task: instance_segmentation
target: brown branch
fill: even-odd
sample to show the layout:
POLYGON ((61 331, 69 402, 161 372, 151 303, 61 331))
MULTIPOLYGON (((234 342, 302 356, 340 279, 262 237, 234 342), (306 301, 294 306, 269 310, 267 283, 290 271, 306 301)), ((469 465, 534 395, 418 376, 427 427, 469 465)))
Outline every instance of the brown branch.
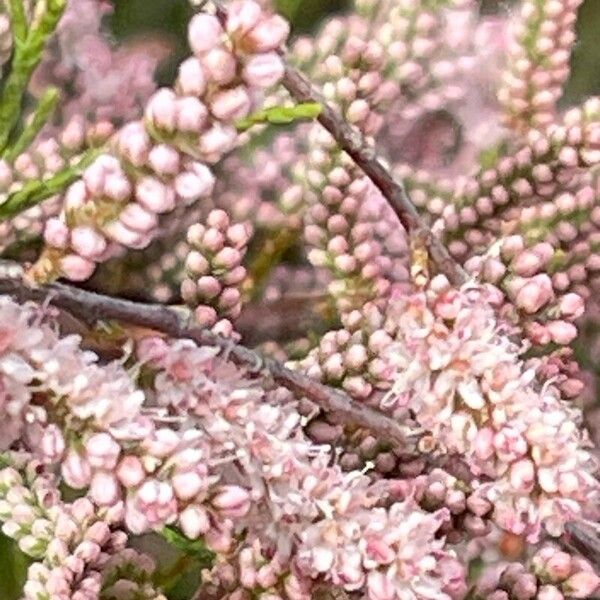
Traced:
POLYGON ((161 332, 173 338, 191 339, 199 345, 218 347, 225 358, 240 367, 270 376, 274 382, 288 389, 299 397, 305 397, 328 413, 335 413, 341 423, 364 427, 385 438, 405 446, 410 444, 410 436, 398 421, 374 409, 355 401, 344 392, 324 385, 286 367, 282 364, 202 328, 190 325, 187 313, 167 306, 134 302, 102 295, 59 283, 34 288, 24 281, 21 266, 15 263, 0 260, 0 294, 8 294, 20 301, 48 302, 89 324, 104 320, 119 321, 161 332))

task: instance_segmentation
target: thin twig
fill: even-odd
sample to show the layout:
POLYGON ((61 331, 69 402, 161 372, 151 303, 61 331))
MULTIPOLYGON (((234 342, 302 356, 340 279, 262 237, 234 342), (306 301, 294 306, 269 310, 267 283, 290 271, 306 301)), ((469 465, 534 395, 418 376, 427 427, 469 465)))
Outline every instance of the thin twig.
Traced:
POLYGON ((291 391, 299 397, 305 397, 328 413, 333 413, 345 424, 364 427, 383 437, 405 446, 411 444, 405 428, 398 421, 356 401, 342 391, 321 384, 300 373, 286 368, 283 364, 213 333, 210 330, 190 325, 187 317, 179 310, 162 305, 139 303, 98 294, 67 285, 58 283, 34 288, 24 281, 21 267, 16 263, 0 260, 0 294, 9 294, 21 302, 29 301, 44 302, 51 296, 51 304, 70 313, 88 324, 104 320, 119 321, 161 332, 173 338, 191 339, 200 345, 218 347, 230 361, 240 367, 256 371, 257 367, 275 382, 291 391))

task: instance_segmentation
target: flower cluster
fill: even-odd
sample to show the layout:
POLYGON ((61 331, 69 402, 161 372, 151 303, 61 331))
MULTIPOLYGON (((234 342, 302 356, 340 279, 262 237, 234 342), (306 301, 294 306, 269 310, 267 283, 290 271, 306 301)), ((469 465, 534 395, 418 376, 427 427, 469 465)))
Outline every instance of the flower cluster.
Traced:
POLYGON ((242 1, 232 7, 223 26, 215 15, 197 14, 189 24, 189 41, 194 55, 181 64, 175 87, 159 89, 147 102, 144 121, 132 121, 116 132, 109 145, 111 151, 100 156, 66 192, 60 216, 48 223, 44 235, 47 248, 31 271, 34 279, 44 281, 60 276, 75 280, 84 280, 90 277, 97 263, 103 262, 125 248, 146 248, 156 236, 159 215, 173 211, 177 205, 188 206, 211 195, 214 184, 214 176, 208 164, 214 164, 235 147, 238 137, 234 122, 248 115, 257 102, 258 92, 276 83, 283 74, 281 58, 274 52, 287 37, 288 26, 279 16, 264 16, 262 9, 250 0, 242 1))
POLYGON ((266 0, 196 3, 186 31, 190 54, 159 89, 153 72, 169 50, 165 39, 117 42, 106 32, 109 0, 11 0, 0 14, 0 171, 0 519, 3 533, 31 560, 20 596, 25 600, 167 600, 183 569, 194 569, 192 597, 234 600, 305 600, 337 596, 369 600, 557 600, 588 597, 600 588, 593 564, 549 541, 600 548, 598 532, 576 540, 582 519, 598 520, 598 466, 588 431, 598 439, 595 365, 598 351, 599 194, 600 98, 562 109, 561 95, 568 76, 580 0, 524 0, 513 12, 482 15, 475 0, 361 0, 284 49, 291 27, 266 0), (167 546, 179 553, 173 568, 155 569, 167 546), (78 283, 44 286, 61 278, 78 283))

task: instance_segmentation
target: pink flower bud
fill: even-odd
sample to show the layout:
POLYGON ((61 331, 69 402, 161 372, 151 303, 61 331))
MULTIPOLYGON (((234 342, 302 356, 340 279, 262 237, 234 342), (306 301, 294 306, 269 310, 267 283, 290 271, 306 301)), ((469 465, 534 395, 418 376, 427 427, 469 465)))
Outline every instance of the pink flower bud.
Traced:
POLYGON ((560 298, 559 307, 561 316, 571 319, 577 319, 583 314, 585 307, 585 303, 582 297, 578 294, 573 293, 569 293, 560 298))
POLYGON ((199 60, 195 57, 191 57, 181 63, 179 67, 177 83, 178 87, 182 94, 191 96, 202 97, 206 89, 206 76, 199 60))
POLYGON ((219 295, 221 291, 221 286, 219 282, 215 277, 209 276, 203 276, 198 279, 196 284, 197 288, 197 293, 203 298, 208 299, 212 299, 219 295))
POLYGON ((117 477, 123 486, 127 488, 131 488, 139 486, 145 478, 146 474, 141 462, 137 457, 129 455, 131 456, 125 456, 119 463, 116 472, 117 477))
POLYGON ((106 522, 102 521, 97 521, 90 526, 87 530, 84 535, 84 539, 92 542, 98 545, 103 546, 110 540, 111 536, 111 531, 109 526, 106 522))
POLYGON ((260 20, 257 24, 244 38, 244 45, 251 51, 255 53, 262 53, 278 49, 286 40, 289 34, 289 25, 286 20, 278 15, 273 16, 260 20))
POLYGON ((196 308, 194 312, 195 319, 201 327, 211 327, 216 323, 217 319, 217 313, 215 309, 211 307, 201 305, 196 308))
POLYGON ((135 195, 137 200, 142 207, 153 213, 161 214, 173 210, 175 206, 175 194, 172 188, 169 187, 156 178, 147 176, 143 178, 136 186, 135 195))
POLYGON ((95 269, 95 263, 80 256, 74 254, 70 254, 60 258, 60 273, 66 278, 72 281, 85 281, 92 275, 95 269))
POLYGON ((200 475, 197 471, 184 471, 173 474, 172 482, 173 488, 178 498, 187 501, 195 497, 206 486, 206 479, 200 475))
POLYGON ((548 275, 544 274, 539 274, 530 279, 518 292, 515 300, 518 307, 531 314, 535 313, 554 298, 554 294, 551 281, 548 275))
POLYGON ((220 39, 223 34, 223 30, 219 21, 215 16, 204 13, 197 13, 191 20, 188 27, 188 39, 190 46, 195 54, 200 54, 204 53, 218 45, 220 39))
POLYGON ((224 86, 232 82, 236 75, 237 65, 235 57, 229 52, 222 48, 215 48, 202 57, 201 62, 204 71, 209 79, 220 86, 224 86))
POLYGON ((544 261, 537 254, 530 250, 525 250, 517 255, 511 264, 511 266, 517 275, 525 277, 530 277, 536 274, 544 265, 544 261))
POLYGON ((175 180, 175 189, 179 197, 187 204, 195 201, 202 197, 209 196, 212 192, 214 186, 215 180, 214 176, 209 168, 201 163, 194 163, 189 171, 184 172, 177 176, 175 180))
POLYGON ((239 306, 241 294, 237 288, 225 288, 221 294, 219 300, 219 308, 224 311, 229 311, 227 316, 238 316, 240 306, 239 306))
POLYGON ((211 111, 216 118, 225 121, 233 121, 247 116, 251 107, 251 100, 244 85, 228 89, 215 94, 212 98, 211 105, 211 111))
POLYGON ((192 96, 177 99, 177 112, 176 121, 178 130, 185 133, 200 133, 206 122, 208 115, 208 110, 200 100, 192 96))
POLYGON ((249 59, 243 69, 243 76, 244 80, 250 87, 261 88, 268 88, 278 83, 284 75, 284 67, 282 59, 278 54, 272 52, 253 56, 249 59))
POLYGON ((556 344, 563 345, 569 345, 577 336, 577 328, 571 323, 559 320, 549 322, 546 327, 552 339, 556 344))
POLYGON ((75 451, 69 450, 61 466, 61 471, 65 481, 69 486, 75 489, 81 489, 89 485, 91 478, 91 468, 86 459, 75 451))
POLYGON ((74 228, 71 234, 71 243, 72 247, 79 255, 92 260, 98 259, 105 251, 107 247, 106 239, 99 233, 91 227, 85 226, 80 226, 74 228))
POLYGON ((234 485, 227 485, 219 488, 216 494, 212 499, 211 503, 224 517, 237 518, 245 516, 248 512, 250 508, 250 496, 246 489, 234 485))
POLYGON ((177 98, 174 92, 167 88, 162 88, 156 92, 150 99, 147 104, 145 114, 146 119, 155 127, 170 132, 175 131, 177 122, 177 98))
POLYGON ((363 99, 357 99, 352 102, 346 111, 346 116, 347 120, 351 123, 359 123, 365 120, 369 116, 370 110, 369 104, 363 99))
POLYGON ((557 551, 547 560, 543 567, 545 575, 553 582, 559 582, 565 580, 571 572, 572 568, 572 562, 569 554, 561 551, 557 551))
POLYGON ((142 233, 147 233, 152 231, 158 226, 158 216, 153 212, 149 212, 136 203, 131 203, 126 206, 119 216, 119 220, 130 230, 142 233))
POLYGON ((138 121, 126 125, 118 132, 118 148, 124 158, 130 162, 135 166, 140 167, 145 163, 151 146, 150 139, 142 123, 138 121))
POLYGON ((44 238, 47 244, 56 248, 64 249, 68 246, 70 234, 69 230, 65 223, 58 218, 52 218, 47 221, 44 233, 44 238))
POLYGON ((252 226, 248 223, 239 223, 233 225, 227 229, 227 239, 232 243, 235 248, 240 249, 246 246, 252 235, 252 226))
POLYGON ((180 162, 179 153, 172 147, 166 144, 158 144, 150 151, 148 159, 151 167, 158 175, 175 175, 179 172, 180 162))
POLYGON ((117 479, 112 473, 108 473, 104 471, 100 471, 92 477, 92 481, 90 487, 90 498, 97 504, 101 506, 112 506, 120 498, 120 491, 117 479))
POLYGON ((245 34, 258 24, 262 16, 262 10, 259 4, 251 0, 237 0, 228 5, 228 10, 226 28, 228 33, 239 36, 245 34))
POLYGON ((179 519, 179 524, 182 531, 189 539, 196 539, 210 530, 210 522, 206 510, 201 507, 194 505, 190 505, 181 512, 179 519))
POLYGON ((238 138, 236 130, 229 126, 224 126, 217 123, 210 129, 203 133, 199 141, 200 150, 207 162, 215 163, 226 153, 230 151, 234 148, 238 138))
POLYGON ((107 175, 104 185, 104 195, 108 198, 120 202, 122 202, 129 199, 131 195, 131 184, 123 172, 118 172, 107 175))
POLYGON ((76 547, 73 553, 77 558, 79 558, 88 563, 92 563, 96 561, 100 555, 101 550, 99 545, 89 540, 84 540, 76 547))
POLYGON ((119 444, 107 433, 99 433, 90 437, 85 444, 89 464, 93 467, 106 470, 112 470, 116 466, 120 450, 119 444))

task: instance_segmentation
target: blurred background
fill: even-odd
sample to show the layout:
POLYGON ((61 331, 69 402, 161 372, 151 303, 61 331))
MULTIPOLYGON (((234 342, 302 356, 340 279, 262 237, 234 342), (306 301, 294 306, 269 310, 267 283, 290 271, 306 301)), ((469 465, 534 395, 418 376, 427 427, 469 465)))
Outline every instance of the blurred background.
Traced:
MULTIPOLYGON (((190 9, 188 0, 115 0, 116 10, 111 19, 111 27, 116 37, 121 40, 139 36, 153 35, 160 31, 174 50, 167 61, 162 65, 159 75, 160 81, 166 83, 172 79, 175 66, 186 52, 185 31, 190 9)), ((586 0, 580 10, 578 24, 578 40, 573 57, 573 69, 571 78, 567 86, 563 101, 566 105, 580 101, 584 97, 600 92, 600 0, 586 0)), ((295 33, 308 33, 317 26, 322 18, 328 14, 344 10, 349 0, 276 0, 279 11, 289 19, 295 33)), ((494 13, 500 11, 510 11, 514 2, 506 0, 481 0, 481 10, 485 13, 494 13)))

